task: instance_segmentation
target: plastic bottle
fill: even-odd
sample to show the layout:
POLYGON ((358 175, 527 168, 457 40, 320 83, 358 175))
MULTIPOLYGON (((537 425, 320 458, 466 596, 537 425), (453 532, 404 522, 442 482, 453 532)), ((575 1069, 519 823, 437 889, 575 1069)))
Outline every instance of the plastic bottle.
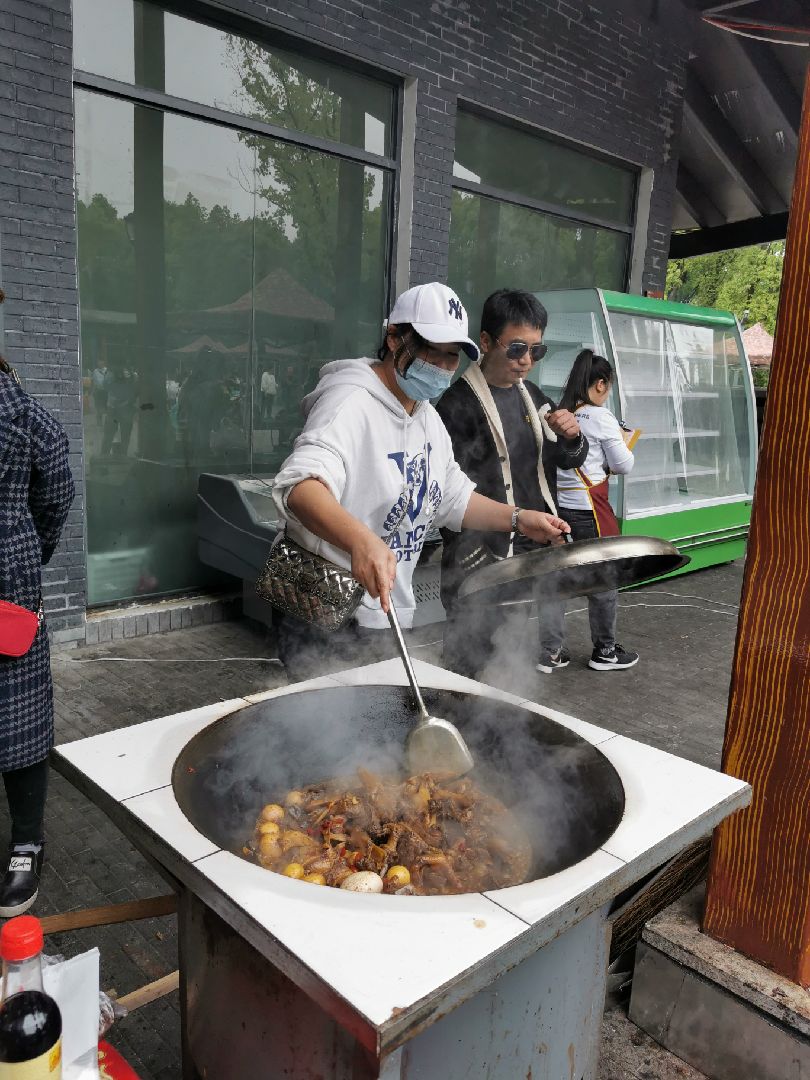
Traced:
POLYGON ((43 931, 38 919, 28 914, 8 920, 0 932, 0 956, 2 960, 2 1002, 0 1006, 0 1080, 62 1080, 61 1048, 62 1020, 58 1005, 43 989, 41 958, 43 931))

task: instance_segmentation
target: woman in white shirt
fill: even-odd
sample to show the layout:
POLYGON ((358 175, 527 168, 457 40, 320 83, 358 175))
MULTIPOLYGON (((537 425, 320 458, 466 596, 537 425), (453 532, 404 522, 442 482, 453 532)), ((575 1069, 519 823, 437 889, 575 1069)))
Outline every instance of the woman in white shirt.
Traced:
MULTIPOLYGON (((560 408, 568 409, 574 414, 590 446, 587 458, 581 467, 573 470, 558 470, 558 513, 570 524, 572 539, 579 540, 620 534, 619 525, 609 501, 608 490, 608 473, 628 474, 633 468, 634 456, 626 444, 619 422, 606 406, 614 375, 609 361, 585 348, 576 358, 560 401, 560 408)), ((615 640, 617 590, 609 591, 588 597, 590 629, 594 648, 588 666, 598 672, 630 668, 638 662, 638 654, 624 649, 615 640)), ((540 609, 541 632, 541 652, 537 670, 546 674, 568 665, 571 656, 565 646, 565 612, 563 603, 544 603, 540 609)))

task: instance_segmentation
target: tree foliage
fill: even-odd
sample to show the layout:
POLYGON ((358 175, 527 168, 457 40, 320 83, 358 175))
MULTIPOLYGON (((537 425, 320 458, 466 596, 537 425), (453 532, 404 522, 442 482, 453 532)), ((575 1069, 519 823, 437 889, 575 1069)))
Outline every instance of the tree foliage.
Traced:
POLYGON ((760 322, 773 335, 775 328, 785 249, 784 240, 772 243, 714 253, 708 255, 670 261, 667 271, 666 294, 670 300, 732 311, 745 327, 760 322))

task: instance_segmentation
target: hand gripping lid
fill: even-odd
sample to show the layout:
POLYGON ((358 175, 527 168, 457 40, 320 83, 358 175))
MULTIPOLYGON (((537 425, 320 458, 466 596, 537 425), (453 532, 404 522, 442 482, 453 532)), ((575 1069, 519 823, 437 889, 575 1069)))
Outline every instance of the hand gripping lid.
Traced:
POLYGON ((469 336, 468 319, 466 311, 457 295, 446 285, 436 282, 431 282, 407 290, 399 296, 387 322, 394 325, 409 323, 426 340, 435 343, 458 343, 471 360, 478 360, 479 349, 469 336))

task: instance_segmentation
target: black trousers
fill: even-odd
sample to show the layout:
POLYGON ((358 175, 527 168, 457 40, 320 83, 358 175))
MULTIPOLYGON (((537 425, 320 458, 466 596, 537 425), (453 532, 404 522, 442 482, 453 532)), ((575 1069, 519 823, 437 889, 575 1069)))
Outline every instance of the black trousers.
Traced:
POLYGON ((47 793, 49 765, 47 758, 36 764, 2 773, 12 825, 11 836, 11 843, 40 842, 44 839, 44 815, 47 793))
MULTIPOLYGON (((443 636, 443 665, 459 675, 485 682, 498 682, 498 672, 508 665, 518 643, 530 632, 529 626, 532 604, 503 608, 473 602, 457 603, 446 596, 446 617, 443 636)), ((513 554, 517 555, 548 547, 520 536, 515 539, 513 554)))
POLYGON ((279 657, 284 665, 290 682, 304 681, 336 671, 377 662, 397 654, 395 638, 390 630, 363 628, 354 621, 336 632, 327 632, 284 613, 273 610, 273 623, 277 628, 279 657))

